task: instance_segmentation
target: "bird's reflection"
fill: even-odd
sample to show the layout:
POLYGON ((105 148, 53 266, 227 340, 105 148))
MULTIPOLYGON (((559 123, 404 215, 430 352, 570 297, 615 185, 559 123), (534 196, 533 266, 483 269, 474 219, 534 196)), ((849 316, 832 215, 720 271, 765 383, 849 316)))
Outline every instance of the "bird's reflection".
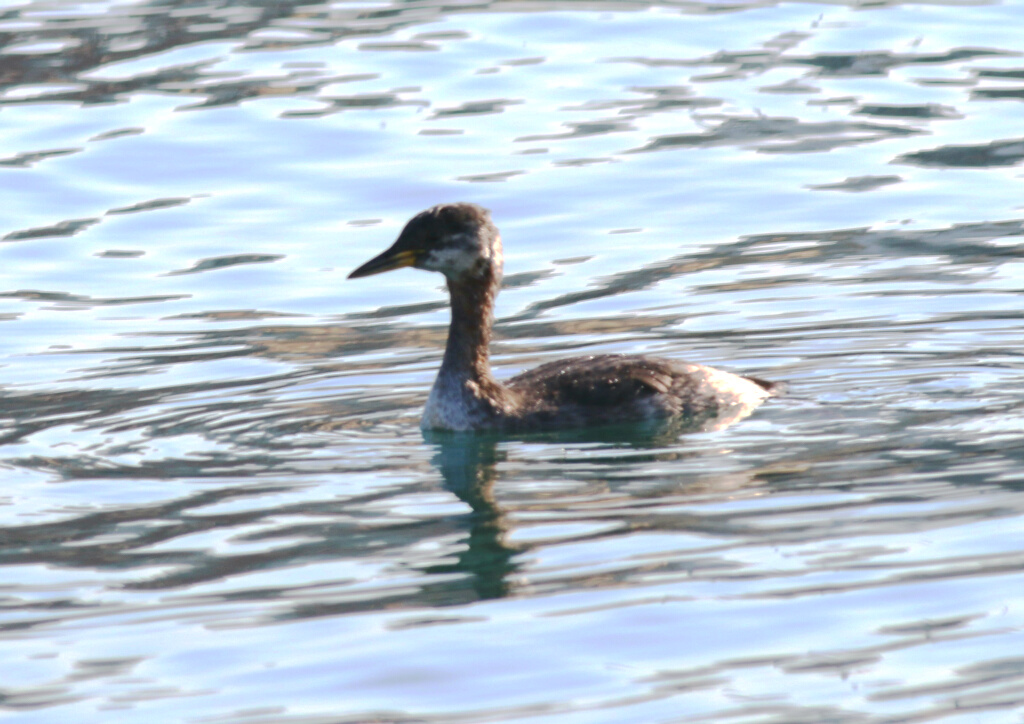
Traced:
POLYGON ((434 567, 429 570, 437 573, 462 572, 471 576, 475 590, 482 599, 501 598, 509 593, 508 577, 517 569, 513 559, 518 549, 506 543, 506 536, 509 525, 506 514, 498 504, 493 493, 497 463, 504 459, 504 453, 498 450, 498 436, 432 431, 424 431, 425 440, 436 448, 436 452, 431 461, 441 474, 446 488, 470 507, 468 545, 459 555, 456 564, 434 567))
MULTIPOLYGON (((511 592, 510 576, 519 568, 514 558, 525 548, 507 543, 513 524, 508 513, 499 502, 494 490, 498 464, 506 460, 506 454, 499 444, 510 439, 497 434, 461 433, 442 431, 423 431, 425 441, 436 449, 431 462, 442 476, 444 487, 469 506, 467 545, 458 556, 456 563, 430 567, 432 573, 462 573, 471 576, 476 593, 483 599, 504 597, 511 592)), ((615 448, 644 449, 650 451, 651 457, 661 460, 675 460, 689 455, 682 444, 680 436, 690 433, 722 430, 744 418, 753 411, 753 407, 740 410, 729 408, 715 415, 692 419, 678 419, 656 423, 602 426, 517 436, 515 440, 569 446, 597 443, 615 448)), ((605 464, 621 464, 626 460, 637 462, 635 455, 623 458, 610 454, 605 464)))

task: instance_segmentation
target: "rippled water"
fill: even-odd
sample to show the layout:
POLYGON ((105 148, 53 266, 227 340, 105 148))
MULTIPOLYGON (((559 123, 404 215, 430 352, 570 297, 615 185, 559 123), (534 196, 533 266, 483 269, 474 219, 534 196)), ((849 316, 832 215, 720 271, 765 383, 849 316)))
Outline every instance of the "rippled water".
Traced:
POLYGON ((0 12, 0 372, 0 708, 20 722, 477 722, 998 723, 1024 721, 1024 390, 1022 386, 1024 10, 1019 3, 431 2, 197 3, 5 3, 0 12), (643 351, 786 381, 791 391, 731 428, 706 434, 617 430, 516 438, 423 436, 416 422, 443 348, 448 313, 440 279, 409 270, 349 283, 346 273, 389 244, 409 216, 432 203, 469 200, 491 207, 507 245, 495 359, 500 377, 573 352, 643 351))

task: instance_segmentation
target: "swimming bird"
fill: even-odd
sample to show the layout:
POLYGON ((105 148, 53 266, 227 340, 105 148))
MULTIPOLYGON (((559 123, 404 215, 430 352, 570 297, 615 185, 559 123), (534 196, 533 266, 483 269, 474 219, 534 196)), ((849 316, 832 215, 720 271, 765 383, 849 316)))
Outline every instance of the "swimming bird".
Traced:
POLYGON ((541 365, 501 383, 492 375, 489 358, 494 306, 503 275, 503 254, 500 234, 486 209, 469 202, 436 205, 412 217, 391 247, 353 271, 348 278, 360 278, 409 266, 445 275, 451 302, 451 319, 443 361, 422 414, 421 427, 426 430, 477 431, 487 430, 520 432, 669 419, 733 421, 744 417, 778 389, 775 384, 751 377, 740 376, 695 363, 636 355, 604 354, 565 359, 541 365))

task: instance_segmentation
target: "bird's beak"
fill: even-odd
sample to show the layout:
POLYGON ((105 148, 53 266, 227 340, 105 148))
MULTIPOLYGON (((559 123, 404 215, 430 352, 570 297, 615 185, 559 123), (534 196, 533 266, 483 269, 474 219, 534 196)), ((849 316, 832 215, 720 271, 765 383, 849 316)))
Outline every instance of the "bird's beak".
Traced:
POLYGON ((414 265, 419 256, 417 251, 409 249, 403 250, 396 250, 394 246, 365 263, 349 274, 348 279, 364 277, 414 265))

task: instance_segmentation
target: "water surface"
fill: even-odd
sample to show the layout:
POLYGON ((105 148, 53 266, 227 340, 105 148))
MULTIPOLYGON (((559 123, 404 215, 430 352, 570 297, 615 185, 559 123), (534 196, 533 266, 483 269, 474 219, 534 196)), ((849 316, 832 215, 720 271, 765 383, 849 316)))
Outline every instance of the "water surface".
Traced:
POLYGON ((8 3, 0 13, 0 358, 0 638, 0 708, 20 722, 469 722, 1004 723, 1024 717, 1024 476, 1022 322, 1024 15, 1018 3, 620 3, 600 2, 8 3), (673 431, 611 430, 511 438, 422 435, 416 423, 443 348, 448 314, 440 279, 412 270, 346 283, 348 271, 389 245, 408 217, 435 202, 469 200, 491 208, 506 244, 506 286, 499 300, 495 362, 500 378, 568 354, 632 351, 682 358, 787 382, 791 391, 727 430, 680 436, 673 431))

